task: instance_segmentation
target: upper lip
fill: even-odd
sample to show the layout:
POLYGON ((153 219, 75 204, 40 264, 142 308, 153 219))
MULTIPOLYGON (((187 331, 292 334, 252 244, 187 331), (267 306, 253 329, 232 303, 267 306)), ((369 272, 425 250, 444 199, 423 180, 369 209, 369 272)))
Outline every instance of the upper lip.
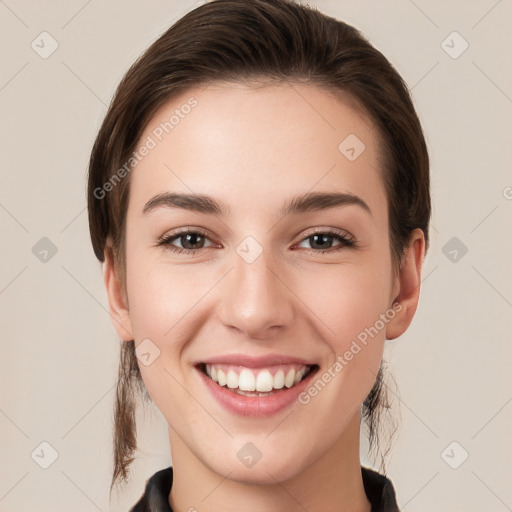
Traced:
POLYGON ((282 354, 270 354, 263 356, 253 356, 241 354, 228 354, 224 355, 220 355, 203 360, 196 364, 228 364, 241 366, 251 368, 266 367, 275 365, 296 364, 301 364, 309 366, 313 366, 315 363, 303 359, 282 354))

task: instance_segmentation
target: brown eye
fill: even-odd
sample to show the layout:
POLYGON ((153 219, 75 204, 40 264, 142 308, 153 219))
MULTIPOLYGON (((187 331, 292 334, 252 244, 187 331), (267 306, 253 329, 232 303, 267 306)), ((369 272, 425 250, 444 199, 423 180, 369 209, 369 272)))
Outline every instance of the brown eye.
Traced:
POLYGON ((308 239, 313 249, 319 249, 321 250, 325 249, 329 249, 328 245, 332 245, 333 241, 334 241, 335 237, 329 235, 323 234, 317 234, 311 235, 308 239))
POLYGON ((160 246, 165 246, 170 250, 177 253, 194 253, 204 248, 209 247, 204 245, 207 240, 210 240, 205 233, 189 230, 191 231, 184 231, 164 237, 158 244, 160 246), (177 240, 181 247, 174 244, 177 240))
POLYGON ((187 234, 183 234, 176 237, 177 240, 180 240, 183 248, 188 250, 202 248, 202 245, 204 245, 205 238, 201 234, 197 233, 189 233, 187 234))
POLYGON ((306 242, 309 243, 312 250, 307 252, 319 253, 333 252, 341 249, 345 247, 354 247, 356 244, 354 239, 347 233, 339 231, 327 230, 329 231, 319 231, 311 234, 300 242, 302 243, 306 242), (333 246, 332 244, 335 240, 339 242, 333 246))

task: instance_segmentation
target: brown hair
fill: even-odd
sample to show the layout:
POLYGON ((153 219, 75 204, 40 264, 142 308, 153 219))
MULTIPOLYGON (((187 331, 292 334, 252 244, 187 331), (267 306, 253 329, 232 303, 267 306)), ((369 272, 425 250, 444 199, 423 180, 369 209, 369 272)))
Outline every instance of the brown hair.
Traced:
MULTIPOLYGON (((400 269, 402 253, 414 228, 423 229, 427 248, 430 211, 429 157, 423 133, 406 84, 388 60, 355 28, 320 12, 315 8, 299 4, 292 0, 214 0, 187 13, 153 43, 130 68, 119 85, 98 134, 91 153, 88 180, 88 205, 90 232, 95 254, 102 263, 108 253, 113 258, 122 283, 125 283, 124 253, 126 213, 129 193, 130 173, 120 179, 107 194, 104 187, 130 158, 146 126, 158 108, 183 91, 218 80, 240 82, 258 79, 275 83, 293 81, 315 85, 327 91, 341 92, 356 102, 375 124, 382 143, 382 176, 388 200, 390 243, 394 270, 400 269)), ((134 387, 144 390, 133 341, 121 343, 121 354, 114 417, 114 465, 111 489, 119 479, 126 480, 136 446, 135 406, 137 396, 133 391, 134 387)), ((368 425, 370 449, 378 445, 379 414, 389 408, 382 363, 374 385, 363 405, 362 416, 368 425)))

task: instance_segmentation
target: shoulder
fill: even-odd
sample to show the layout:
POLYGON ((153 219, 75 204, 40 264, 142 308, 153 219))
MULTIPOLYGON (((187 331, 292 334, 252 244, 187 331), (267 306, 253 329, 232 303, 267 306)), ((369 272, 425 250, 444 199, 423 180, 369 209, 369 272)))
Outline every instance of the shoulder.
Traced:
POLYGON ((396 494, 392 482, 385 476, 367 467, 361 466, 364 487, 368 498, 372 506, 372 512, 400 512, 396 500, 396 494))
POLYGON ((173 476, 172 466, 157 472, 147 480, 145 489, 143 495, 135 505, 131 508, 129 512, 172 512, 168 502, 168 497, 172 486, 173 476))

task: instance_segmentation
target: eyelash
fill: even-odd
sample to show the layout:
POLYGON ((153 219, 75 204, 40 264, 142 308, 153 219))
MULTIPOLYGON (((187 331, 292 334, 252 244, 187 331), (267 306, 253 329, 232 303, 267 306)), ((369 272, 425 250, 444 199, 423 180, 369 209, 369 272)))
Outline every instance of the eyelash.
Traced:
MULTIPOLYGON (((299 244, 311 238, 315 235, 328 235, 326 236, 337 238, 341 243, 333 248, 325 250, 316 249, 311 249, 304 251, 308 254, 315 254, 339 251, 344 248, 354 248, 358 246, 354 238, 345 232, 332 229, 315 231, 299 241, 299 244)), ((207 233, 197 229, 195 230, 186 230, 167 236, 160 238, 157 245, 165 247, 171 251, 178 254, 185 253, 190 254, 194 254, 208 247, 204 247, 199 249, 187 249, 176 247, 171 244, 174 240, 178 239, 187 234, 198 234, 205 238, 209 238, 207 233)))

